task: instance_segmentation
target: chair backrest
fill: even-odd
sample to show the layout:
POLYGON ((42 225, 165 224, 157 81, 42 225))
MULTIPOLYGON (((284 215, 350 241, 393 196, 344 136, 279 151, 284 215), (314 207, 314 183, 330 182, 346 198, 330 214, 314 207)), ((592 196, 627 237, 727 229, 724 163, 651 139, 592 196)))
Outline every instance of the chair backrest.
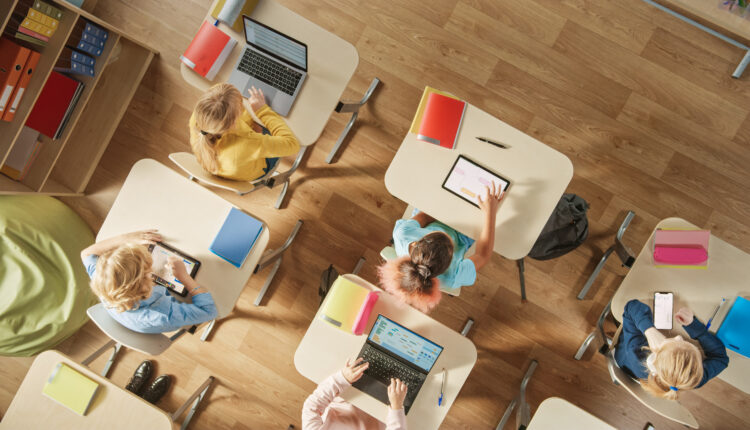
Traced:
POLYGON ((235 192, 239 194, 245 194, 253 190, 254 186, 251 182, 227 180, 216 176, 205 170, 198 162, 196 158, 192 153, 185 152, 171 153, 169 157, 175 164, 187 173, 190 177, 195 179, 200 182, 216 187, 235 192))
POLYGON ((698 423, 691 413, 682 405, 677 401, 656 397, 647 392, 638 382, 634 380, 628 375, 616 364, 613 352, 611 351, 606 354, 609 372, 612 378, 616 382, 643 404, 655 412, 669 419, 689 427, 697 429, 699 427, 698 423))
POLYGON ((166 336, 162 334, 146 334, 133 331, 123 326, 111 317, 104 305, 100 303, 91 307, 87 310, 87 314, 98 327, 113 340, 127 347, 149 355, 159 355, 171 345, 171 340, 166 336))

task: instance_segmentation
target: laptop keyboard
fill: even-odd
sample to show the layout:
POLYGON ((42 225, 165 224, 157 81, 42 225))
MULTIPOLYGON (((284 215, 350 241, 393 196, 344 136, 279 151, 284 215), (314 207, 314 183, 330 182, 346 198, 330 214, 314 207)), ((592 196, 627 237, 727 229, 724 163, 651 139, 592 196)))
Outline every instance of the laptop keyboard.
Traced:
POLYGON ((365 373, 383 382, 389 386, 391 378, 397 378, 404 382, 409 388, 409 392, 416 391, 420 388, 425 377, 420 373, 416 372, 407 366, 373 348, 366 348, 362 355, 363 360, 368 362, 369 366, 365 373))
POLYGON ((244 54, 237 68, 243 72, 292 96, 296 88, 303 75, 299 72, 283 65, 251 49, 246 49, 244 54))

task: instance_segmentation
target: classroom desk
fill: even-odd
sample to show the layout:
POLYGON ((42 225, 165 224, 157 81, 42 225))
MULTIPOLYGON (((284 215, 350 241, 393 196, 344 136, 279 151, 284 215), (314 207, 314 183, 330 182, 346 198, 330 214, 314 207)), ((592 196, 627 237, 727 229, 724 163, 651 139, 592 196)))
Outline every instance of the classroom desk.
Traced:
MULTIPOLYGON (((621 322, 625 304, 632 299, 637 299, 652 306, 654 291, 668 291, 674 293, 674 307, 675 311, 684 306, 693 310, 696 317, 705 324, 723 297, 728 301, 712 322, 711 331, 717 331, 737 295, 750 297, 750 255, 712 235, 709 241, 709 260, 707 269, 658 268, 653 265, 653 233, 613 297, 611 307, 613 316, 621 322)), ((728 368, 719 374, 719 378, 745 392, 750 394, 750 359, 727 349, 730 360, 728 368)), ((655 228, 696 229, 696 226, 680 218, 668 218, 659 222, 655 228)), ((674 330, 669 336, 680 334, 687 339, 690 338, 676 319, 673 323, 674 330)))
MULTIPOLYGON (((250 16, 258 21, 307 44, 308 48, 308 76, 289 114, 285 119, 288 125, 298 138, 303 147, 311 145, 318 139, 321 134, 358 64, 359 58, 355 47, 350 43, 272 0, 260 0, 250 16)), ((229 26, 220 23, 218 28, 239 41, 213 81, 208 81, 181 62, 181 75, 186 82, 199 89, 205 90, 215 83, 226 82, 246 44, 244 34, 236 32, 229 26)), ((210 14, 217 0, 209 8, 206 19, 212 22, 216 21, 210 14)))
POLYGON ((464 234, 475 239, 481 234, 483 221, 479 209, 442 188, 443 182, 459 153, 510 180, 511 184, 506 197, 502 200, 497 217, 494 251, 509 259, 520 260, 528 254, 572 177, 574 167, 568 157, 476 107, 469 104, 466 109, 456 146, 453 151, 417 140, 415 134, 407 134, 386 172, 384 185, 392 195, 425 212, 436 219, 464 234), (510 149, 502 149, 475 139, 476 136, 488 137, 509 145, 510 149))
POLYGON ((581 429, 592 430, 615 430, 615 427, 608 424, 593 415, 563 399, 556 397, 551 397, 546 399, 540 404, 528 425, 527 430, 547 430, 551 429, 560 430, 577 430, 581 429))
POLYGON ((97 241, 133 231, 147 229, 157 229, 167 244, 199 260, 201 265, 195 279, 211 293, 216 304, 219 319, 229 315, 267 246, 270 234, 267 224, 242 267, 238 269, 209 251, 210 245, 223 224, 233 205, 207 189, 191 181, 152 159, 144 159, 135 163, 124 183, 97 236, 97 241))
MULTIPOLYGON (((347 274, 346 278, 380 293, 380 297, 371 314, 365 334, 358 336, 344 332, 323 321, 316 314, 295 353, 294 360, 296 369, 304 376, 317 383, 344 367, 347 359, 357 357, 378 314, 382 314, 444 347, 444 349, 427 378, 407 416, 408 427, 416 429, 437 429, 444 419, 476 362, 477 356, 476 348, 470 340, 415 309, 397 302, 395 298, 370 283, 355 275, 347 274), (437 406, 441 385, 441 375, 443 367, 447 370, 446 386, 443 406, 437 406)), ((353 387, 343 393, 341 397, 381 421, 385 422, 388 406, 353 387)))
POLYGON ((12 401, 0 424, 0 429, 69 429, 84 430, 89 429, 128 430, 133 429, 166 430, 173 429, 173 424, 169 414, 92 371, 85 366, 54 350, 48 350, 37 356, 12 401), (42 390, 55 365, 62 362, 100 384, 86 416, 81 416, 43 394, 42 390))

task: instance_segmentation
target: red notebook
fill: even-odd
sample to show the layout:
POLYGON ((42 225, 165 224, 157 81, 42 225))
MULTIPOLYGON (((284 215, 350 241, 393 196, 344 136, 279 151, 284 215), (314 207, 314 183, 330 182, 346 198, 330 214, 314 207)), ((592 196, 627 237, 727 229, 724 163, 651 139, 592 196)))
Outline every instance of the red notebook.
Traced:
POLYGON ((69 108, 76 92, 81 83, 60 73, 53 71, 49 76, 27 120, 25 125, 51 138, 55 138, 55 135, 69 108))
POLYGON ((232 38, 207 21, 204 21, 196 35, 184 53, 180 58, 182 62, 202 76, 212 81, 236 44, 236 40, 232 38))
POLYGON ((466 102, 435 93, 431 93, 428 98, 416 139, 441 146, 449 149, 453 149, 457 140, 459 131, 466 106, 466 102))

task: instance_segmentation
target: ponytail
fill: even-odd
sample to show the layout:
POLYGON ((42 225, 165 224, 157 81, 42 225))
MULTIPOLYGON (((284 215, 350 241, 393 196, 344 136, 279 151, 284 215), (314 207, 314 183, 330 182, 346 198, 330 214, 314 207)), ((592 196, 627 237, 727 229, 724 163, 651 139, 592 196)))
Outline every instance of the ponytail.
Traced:
POLYGON ((193 112, 194 121, 191 121, 190 140, 191 147, 198 161, 202 167, 211 173, 216 174, 219 168, 215 145, 223 134, 231 130, 239 117, 242 110, 242 96, 236 88, 229 84, 223 83, 212 86, 198 101, 193 112))
POLYGON ((679 391, 696 388, 703 377, 703 364, 700 350, 692 343, 682 340, 674 340, 662 344, 658 349, 654 349, 652 354, 656 354, 654 361, 655 373, 650 373, 647 380, 641 382, 644 389, 654 396, 672 400, 677 399, 679 391))

